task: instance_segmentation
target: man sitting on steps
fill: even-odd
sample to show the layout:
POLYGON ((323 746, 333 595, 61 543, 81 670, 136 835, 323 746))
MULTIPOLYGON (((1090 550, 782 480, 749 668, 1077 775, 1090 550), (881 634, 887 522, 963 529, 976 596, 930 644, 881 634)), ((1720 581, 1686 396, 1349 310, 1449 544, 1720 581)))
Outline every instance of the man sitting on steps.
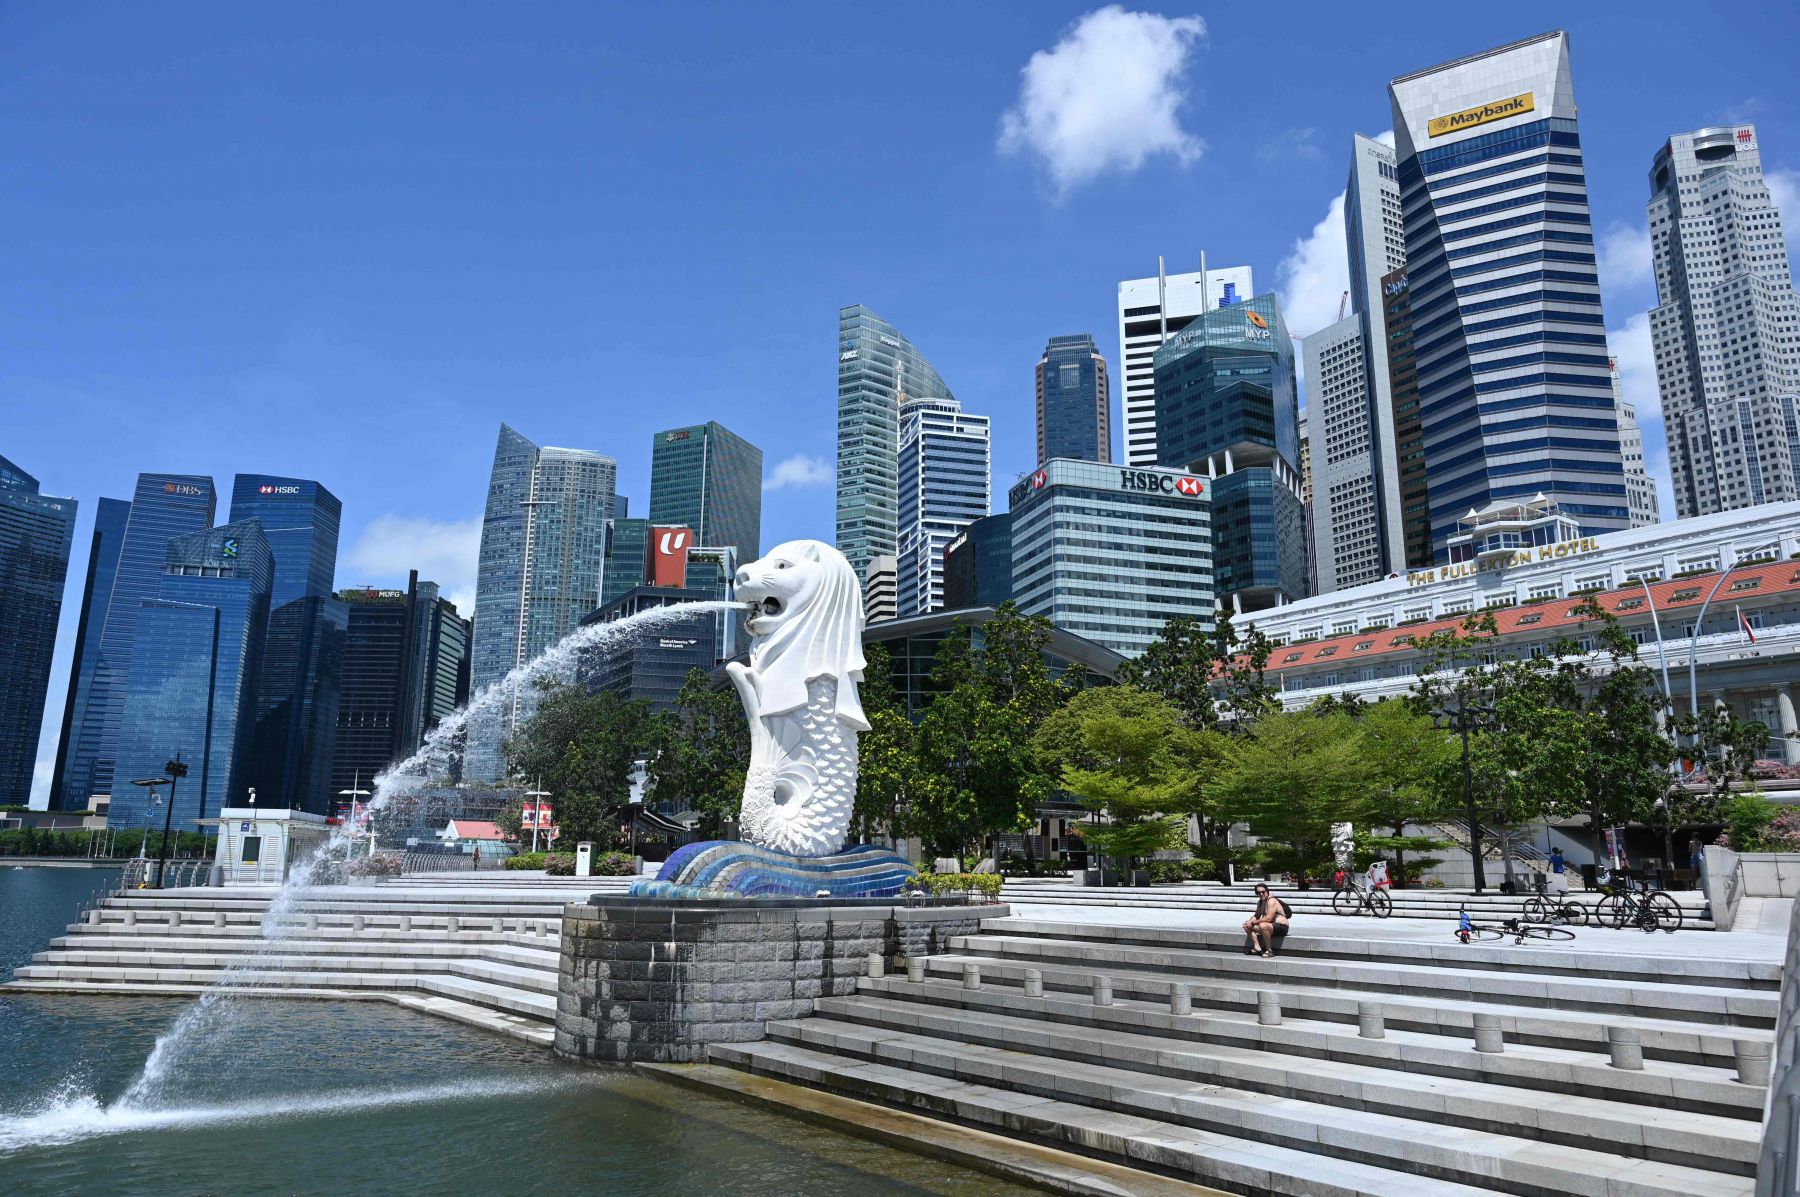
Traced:
POLYGON ((1277 939, 1286 932, 1292 913, 1284 901, 1272 895, 1267 885, 1258 883, 1255 888, 1257 907, 1252 916, 1243 923, 1248 939, 1247 952, 1267 958, 1272 956, 1277 939))

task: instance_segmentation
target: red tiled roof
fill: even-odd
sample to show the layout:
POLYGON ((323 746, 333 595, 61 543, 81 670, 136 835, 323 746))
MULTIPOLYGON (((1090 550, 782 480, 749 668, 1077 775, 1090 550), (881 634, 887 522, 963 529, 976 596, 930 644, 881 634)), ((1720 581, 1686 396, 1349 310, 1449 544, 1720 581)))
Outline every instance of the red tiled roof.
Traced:
POLYGON ((450 820, 449 827, 459 839, 491 840, 496 841, 503 839, 502 833, 494 822, 473 820, 450 820))
MULTIPOLYGON (((1272 650, 1267 667, 1270 673, 1329 660, 1334 664, 1349 664, 1411 650, 1413 644, 1438 632, 1460 630, 1468 613, 1445 618, 1379 630, 1336 636, 1300 645, 1291 644, 1272 650)), ((1493 616, 1498 637, 1560 629, 1571 633, 1588 622, 1573 612, 1591 597, 1607 610, 1626 619, 1651 613, 1641 583, 1597 594, 1546 599, 1480 612, 1493 616)), ((1784 561, 1732 569, 1731 578, 1718 592, 1713 610, 1721 610, 1720 604, 1777 594, 1800 593, 1800 562, 1784 561)), ((1715 573, 1650 584, 1650 588, 1657 614, 1698 610, 1720 576, 1715 573)))

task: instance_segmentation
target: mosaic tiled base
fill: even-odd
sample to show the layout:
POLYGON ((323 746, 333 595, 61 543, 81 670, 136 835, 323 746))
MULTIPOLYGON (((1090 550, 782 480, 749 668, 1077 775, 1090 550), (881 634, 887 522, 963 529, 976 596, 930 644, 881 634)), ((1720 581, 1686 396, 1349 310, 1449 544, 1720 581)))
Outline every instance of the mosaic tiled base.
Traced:
POLYGON ((893 851, 872 845, 859 845, 826 857, 800 857, 737 841, 707 841, 684 846, 670 856, 655 880, 636 882, 630 891, 633 896, 661 898, 815 897, 879 898, 897 895, 916 869, 893 851))

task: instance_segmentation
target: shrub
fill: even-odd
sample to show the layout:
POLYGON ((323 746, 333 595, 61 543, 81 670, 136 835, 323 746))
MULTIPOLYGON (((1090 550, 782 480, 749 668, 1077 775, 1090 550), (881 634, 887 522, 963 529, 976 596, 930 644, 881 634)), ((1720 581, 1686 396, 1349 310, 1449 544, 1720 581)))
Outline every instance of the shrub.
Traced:
POLYGON ((910 891, 929 891, 934 897, 943 897, 958 893, 974 892, 991 901, 998 897, 1004 880, 1000 874, 963 872, 942 874, 918 873, 908 880, 905 888, 910 891))
POLYGON ((592 863, 593 874, 599 876, 632 876, 638 872, 635 858, 629 854, 615 851, 602 854, 594 859, 592 863))
POLYGON ((1726 831, 1720 836, 1719 843, 1739 852, 1765 851, 1765 836, 1777 814, 1775 805, 1759 794, 1742 793, 1733 797, 1725 806, 1726 831))
POLYGON ((546 852, 516 854, 506 859, 503 867, 508 870, 534 871, 545 869, 546 852))
POLYGON ((399 853, 379 853, 373 856, 352 856, 345 861, 344 870, 346 875, 356 877, 396 877, 402 875, 403 859, 399 853))
POLYGON ((546 853, 543 859, 543 868, 548 875, 555 876, 574 876, 575 857, 573 853, 546 853))

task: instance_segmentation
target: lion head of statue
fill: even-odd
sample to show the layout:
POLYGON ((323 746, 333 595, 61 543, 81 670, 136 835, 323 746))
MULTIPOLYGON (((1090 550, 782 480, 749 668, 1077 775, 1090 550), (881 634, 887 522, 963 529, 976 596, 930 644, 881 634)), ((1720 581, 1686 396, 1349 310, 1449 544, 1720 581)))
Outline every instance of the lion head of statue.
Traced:
POLYGON ((862 643, 864 612, 860 583, 845 557, 833 547, 813 540, 784 542, 736 572, 736 598, 749 606, 745 625, 751 634, 750 671, 756 677, 760 709, 754 714, 768 716, 803 707, 808 702, 808 683, 819 677, 835 679, 838 717, 861 731, 868 728, 856 690, 865 666, 862 643))

